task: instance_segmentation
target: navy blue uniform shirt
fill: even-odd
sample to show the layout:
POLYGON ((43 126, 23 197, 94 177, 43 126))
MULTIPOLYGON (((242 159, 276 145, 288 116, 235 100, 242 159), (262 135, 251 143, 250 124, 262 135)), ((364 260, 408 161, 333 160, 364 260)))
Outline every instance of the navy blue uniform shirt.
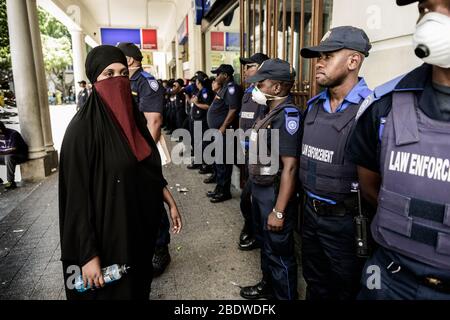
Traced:
MULTIPOLYGON (((214 98, 214 93, 211 89, 203 88, 202 90, 197 93, 198 103, 203 104, 211 105, 212 102, 214 98)), ((208 111, 200 108, 196 105, 194 103, 192 110, 192 118, 195 120, 200 120, 205 119, 208 111)))
POLYGON ((140 68, 135 73, 130 79, 133 98, 140 111, 145 113, 149 113, 154 112, 162 114, 164 106, 164 97, 165 91, 163 87, 159 85, 156 79, 151 75, 140 68))
POLYGON ((218 92, 210 107, 208 111, 207 117, 208 123, 209 128, 219 129, 224 122, 228 114, 229 110, 235 110, 239 113, 241 107, 242 99, 242 90, 240 86, 236 84, 232 81, 230 81, 218 92))
POLYGON ((268 145, 271 149, 271 135, 272 129, 278 130, 279 134, 279 157, 294 157, 298 158, 300 156, 301 148, 301 137, 302 131, 300 127, 303 118, 301 110, 293 104, 292 97, 289 96, 286 101, 279 106, 284 109, 276 115, 272 120, 267 132, 268 145))

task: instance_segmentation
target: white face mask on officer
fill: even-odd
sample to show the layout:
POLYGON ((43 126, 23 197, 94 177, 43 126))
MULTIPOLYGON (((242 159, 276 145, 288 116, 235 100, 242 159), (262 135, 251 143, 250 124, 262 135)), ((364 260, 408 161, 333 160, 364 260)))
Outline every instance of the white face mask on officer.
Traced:
POLYGON ((286 96, 283 97, 279 97, 263 93, 259 88, 255 86, 252 92, 252 100, 258 104, 261 105, 267 106, 267 101, 274 100, 280 100, 286 98, 286 96))
POLYGON ((413 42, 416 55, 426 63, 438 66, 444 68, 450 68, 450 17, 436 12, 431 12, 424 15, 417 25, 416 30, 413 36, 413 42))

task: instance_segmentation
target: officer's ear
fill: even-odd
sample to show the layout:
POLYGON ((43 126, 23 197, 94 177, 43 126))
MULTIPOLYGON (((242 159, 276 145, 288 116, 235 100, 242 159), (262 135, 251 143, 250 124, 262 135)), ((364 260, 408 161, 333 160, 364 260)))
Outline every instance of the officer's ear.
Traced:
POLYGON ((348 61, 348 67, 350 71, 359 71, 361 68, 364 58, 362 54, 358 52, 354 52, 349 56, 348 61))
POLYGON ((128 66, 132 66, 133 65, 135 60, 133 59, 135 58, 130 57, 126 57, 128 66))
POLYGON ((281 93, 283 88, 282 87, 282 83, 280 82, 276 82, 274 85, 274 92, 276 96, 280 94, 281 93))

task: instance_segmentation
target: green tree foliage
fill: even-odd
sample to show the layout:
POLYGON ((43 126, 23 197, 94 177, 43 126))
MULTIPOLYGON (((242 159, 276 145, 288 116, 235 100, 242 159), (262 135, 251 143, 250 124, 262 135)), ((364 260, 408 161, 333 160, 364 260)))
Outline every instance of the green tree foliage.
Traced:
POLYGON ((68 37, 55 38, 45 35, 41 35, 42 40, 45 68, 49 79, 55 83, 57 89, 61 91, 64 94, 66 90, 66 86, 64 82, 64 73, 67 67, 72 64, 71 47, 71 43, 68 37))
POLYGON ((50 37, 58 39, 61 38, 66 38, 71 39, 71 35, 66 27, 44 10, 38 7, 38 17, 40 29, 42 35, 46 35, 50 37))
POLYGON ((45 11, 39 8, 38 9, 38 16, 41 33, 44 61, 46 71, 48 79, 54 83, 57 90, 61 91, 65 97, 66 90, 65 77, 64 73, 67 67, 71 65, 72 63, 71 36, 67 28, 45 11))
POLYGON ((11 76, 11 64, 10 49, 8 29, 6 7, 6 0, 0 0, 0 87, 4 87, 9 80, 11 76))
MULTIPOLYGON (((71 35, 66 27, 41 8, 38 8, 38 18, 42 42, 45 67, 49 80, 54 82, 58 90, 64 93, 66 88, 63 82, 65 69, 72 64, 71 41, 71 35)), ((0 82, 9 82, 11 75, 11 62, 9 38, 6 5, 6 0, 0 0, 0 82)))

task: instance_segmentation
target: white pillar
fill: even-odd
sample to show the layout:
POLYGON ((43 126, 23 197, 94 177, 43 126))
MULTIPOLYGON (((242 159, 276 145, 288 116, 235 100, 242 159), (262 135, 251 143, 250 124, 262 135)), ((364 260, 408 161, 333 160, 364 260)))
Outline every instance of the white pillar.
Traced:
POLYGON ((38 90, 41 119, 45 148, 46 152, 51 152, 55 151, 53 142, 49 107, 48 102, 48 90, 44 64, 40 28, 39 30, 38 14, 36 0, 28 0, 28 14, 30 25, 31 35, 34 57, 38 90))
POLYGON ((12 66, 15 88, 15 92, 19 115, 21 132, 29 147, 29 159, 39 159, 46 156, 43 136, 39 103, 39 96, 36 81, 34 58, 30 30, 30 26, 28 16, 26 0, 7 0, 7 9, 10 43, 12 66))
POLYGON ((88 82, 86 78, 85 65, 86 53, 85 34, 80 31, 73 31, 72 29, 71 34, 72 40, 73 62, 74 73, 75 87, 75 91, 77 94, 79 90, 78 83, 79 81, 84 80, 88 82))

